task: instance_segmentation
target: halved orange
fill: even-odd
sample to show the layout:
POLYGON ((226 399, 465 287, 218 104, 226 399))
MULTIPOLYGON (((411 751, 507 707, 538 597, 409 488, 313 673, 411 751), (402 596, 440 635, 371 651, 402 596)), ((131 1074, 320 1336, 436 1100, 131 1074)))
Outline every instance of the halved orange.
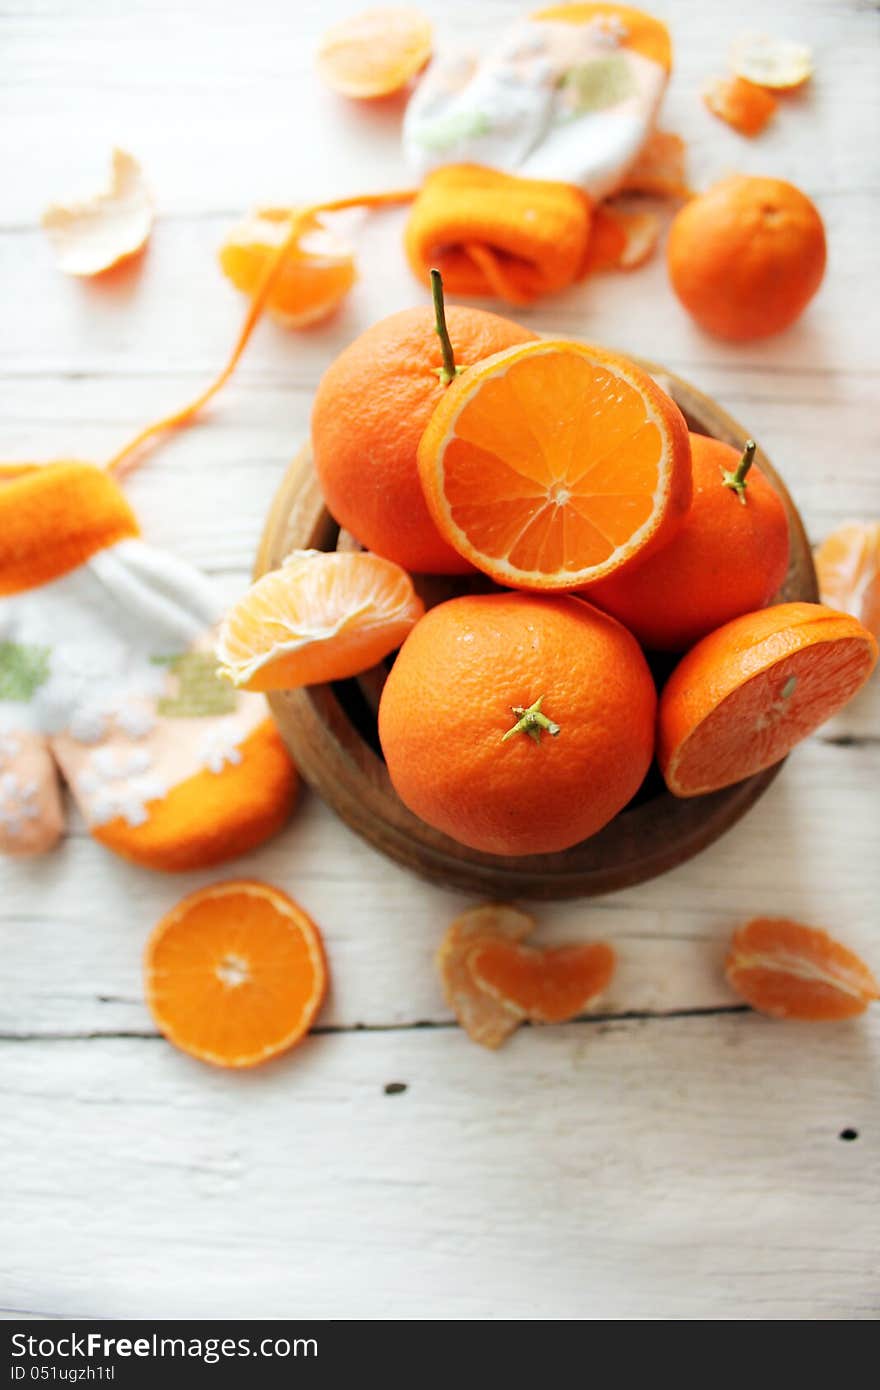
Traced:
POLYGON ((816 1021, 849 1018, 863 1013, 871 1002, 880 998, 880 986, 867 965, 854 953, 822 930, 784 919, 757 918, 744 925, 734 935, 726 963, 726 975, 730 986, 754 1008, 775 1017, 816 1021))
POLYGON ((144 961, 146 1001, 159 1029, 170 1042, 199 1059, 221 1067, 240 1068, 254 1066, 292 1047, 309 1030, 327 990, 327 973, 320 933, 306 913, 283 892, 258 881, 238 880, 218 884, 187 896, 158 923, 147 944, 144 961))
POLYGON ((707 793, 739 781, 780 761, 794 746, 846 704, 868 678, 877 660, 877 641, 854 617, 817 604, 789 602, 736 618, 705 637, 690 650, 674 670, 660 697, 657 760, 670 791, 681 798, 707 793))
POLYGON ((425 610, 408 574, 398 564, 367 552, 292 551, 280 568, 265 575, 252 586, 227 615, 221 627, 216 647, 220 674, 241 689, 269 692, 347 678, 368 669, 398 647, 425 610))
POLYGON ((499 352, 466 369, 451 383, 432 415, 419 447, 419 470, 428 506, 441 534, 464 558, 502 584, 523 589, 562 590, 576 588, 608 574, 667 542, 686 514, 692 493, 688 429, 678 407, 647 375, 627 359, 593 346, 567 341, 534 341, 499 352))
POLYGON ((322 38, 317 57, 318 70, 328 85, 338 92, 349 97, 370 99, 389 95, 403 87, 428 62, 432 49, 432 27, 428 19, 413 8, 390 7, 367 11, 350 17, 329 29, 322 38))

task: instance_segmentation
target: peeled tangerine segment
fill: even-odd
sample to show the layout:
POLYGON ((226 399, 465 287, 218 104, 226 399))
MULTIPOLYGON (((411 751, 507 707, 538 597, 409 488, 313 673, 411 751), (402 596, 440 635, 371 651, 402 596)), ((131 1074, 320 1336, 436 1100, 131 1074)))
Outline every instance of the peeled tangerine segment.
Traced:
POLYGON ((281 567, 258 580, 228 614, 221 627, 216 649, 220 673, 240 688, 258 691, 280 690, 351 677, 371 667, 400 645, 425 610, 408 574, 395 563, 369 553, 293 551, 281 567))
POLYGON ((604 943, 573 944, 540 950, 503 940, 481 942, 473 947, 467 958, 467 964, 478 986, 516 1017, 546 1024, 567 1022, 596 1006, 611 980, 615 964, 614 951, 604 943))
POLYGON ((816 1021, 844 1019, 861 1014, 873 1000, 880 998, 880 987, 867 965, 854 953, 836 941, 824 930, 808 927, 786 919, 759 918, 751 921, 735 933, 726 964, 727 979, 733 989, 754 1008, 775 1017, 816 1021))
POLYGON ((446 1000, 464 1030, 473 1041, 490 1049, 497 1049, 519 1026, 522 1018, 480 988, 469 969, 468 958, 475 946, 494 942, 519 943, 533 931, 536 922, 530 915, 506 904, 488 904, 461 914, 450 926, 437 952, 436 961, 446 1000))
POLYGON ((741 35, 732 44, 729 55, 731 67, 736 75, 762 87, 778 90, 797 88, 809 79, 813 70, 811 49, 804 44, 759 33, 749 32, 741 35))
MULTIPOLYGON (((356 273, 353 250, 320 215, 313 213, 307 216, 285 255, 283 265, 273 283, 266 304, 268 312, 287 327, 300 328, 319 321, 334 311, 355 282, 356 273)), ((222 270, 238 290, 250 295, 257 292, 274 256, 290 235, 297 209, 263 208, 255 211, 233 228, 220 250, 219 257, 222 270)))
POLYGON ((432 28, 428 19, 413 8, 390 7, 366 11, 344 20, 326 32, 319 47, 317 61, 320 74, 331 88, 344 95, 356 98, 373 98, 388 95, 402 88, 429 60, 432 49, 432 28))
POLYGON ((131 154, 117 148, 113 150, 110 181, 104 189, 78 200, 51 204, 43 213, 42 224, 48 235, 58 267, 67 274, 86 277, 96 275, 140 251, 148 239, 153 224, 153 205, 138 162, 131 154))
POLYGON ((830 534, 816 549, 814 556, 822 601, 855 616, 876 637, 880 637, 880 521, 847 523, 830 534))

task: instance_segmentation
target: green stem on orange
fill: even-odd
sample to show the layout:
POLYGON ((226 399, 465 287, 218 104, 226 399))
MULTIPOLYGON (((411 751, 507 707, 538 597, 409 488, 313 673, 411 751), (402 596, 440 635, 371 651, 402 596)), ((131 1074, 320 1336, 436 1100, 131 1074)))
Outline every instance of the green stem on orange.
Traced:
POLYGON ((502 736, 501 742, 505 742, 517 733, 525 733, 540 745, 542 732, 545 731, 553 737, 558 736, 561 731, 561 727, 541 712, 541 706, 545 697, 541 696, 529 707, 516 706, 512 707, 512 712, 518 721, 502 736))
POLYGON ((747 484, 746 479, 753 462, 757 446, 754 440, 750 439, 746 441, 742 456, 736 469, 732 471, 722 469, 722 485, 735 491, 742 506, 747 504, 746 490, 747 484))
POLYGON ((456 367, 453 349, 449 335, 446 321, 442 277, 438 269, 432 267, 430 274, 435 317, 435 330, 440 341, 442 356, 442 366, 436 370, 441 382, 445 385, 452 381, 461 369, 456 367))

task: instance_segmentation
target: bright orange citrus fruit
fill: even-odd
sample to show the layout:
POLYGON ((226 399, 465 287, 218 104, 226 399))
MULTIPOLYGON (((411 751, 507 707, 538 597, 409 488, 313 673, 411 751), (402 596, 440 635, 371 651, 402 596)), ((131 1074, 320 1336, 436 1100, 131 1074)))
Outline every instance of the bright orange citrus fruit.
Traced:
POLYGON ((692 498, 688 428, 677 406, 645 373, 623 357, 573 341, 540 341, 510 348, 482 361, 452 381, 436 408, 419 445, 419 470, 428 506, 440 533, 461 556, 504 586, 551 591, 577 588, 659 548, 679 526, 692 498))
POLYGON ((868 678, 877 660, 877 641, 854 617, 817 604, 789 602, 736 618, 699 641, 675 668, 660 697, 657 757, 669 790, 679 797, 695 796, 733 784, 782 760, 793 747, 848 702, 868 678))
POLYGON ((846 523, 830 534, 816 549, 814 557, 822 602, 853 614, 876 636, 880 639, 880 522, 846 523))
POLYGON ((148 941, 145 954, 146 1000, 158 1027, 171 1043, 201 1060, 223 1067, 240 1068, 257 1065, 293 1046, 310 1028, 326 992, 327 973, 319 929, 301 908, 281 891, 256 881, 241 880, 217 884, 187 896, 161 920, 148 941))

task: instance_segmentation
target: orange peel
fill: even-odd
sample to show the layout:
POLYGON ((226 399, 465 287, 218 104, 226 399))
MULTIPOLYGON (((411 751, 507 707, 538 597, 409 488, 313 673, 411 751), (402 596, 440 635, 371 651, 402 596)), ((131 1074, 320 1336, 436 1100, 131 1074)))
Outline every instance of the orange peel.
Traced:
POLYGON ((110 180, 103 189, 81 198, 51 204, 43 213, 42 224, 48 236, 58 267, 67 274, 80 277, 94 276, 137 254, 147 242, 153 223, 153 204, 138 162, 130 153, 115 147, 112 154, 110 180))
POLYGON ((758 86, 776 91, 794 90, 809 80, 813 71, 812 53, 808 46, 791 40, 781 39, 762 33, 746 32, 735 39, 729 51, 730 66, 736 75, 758 86))

